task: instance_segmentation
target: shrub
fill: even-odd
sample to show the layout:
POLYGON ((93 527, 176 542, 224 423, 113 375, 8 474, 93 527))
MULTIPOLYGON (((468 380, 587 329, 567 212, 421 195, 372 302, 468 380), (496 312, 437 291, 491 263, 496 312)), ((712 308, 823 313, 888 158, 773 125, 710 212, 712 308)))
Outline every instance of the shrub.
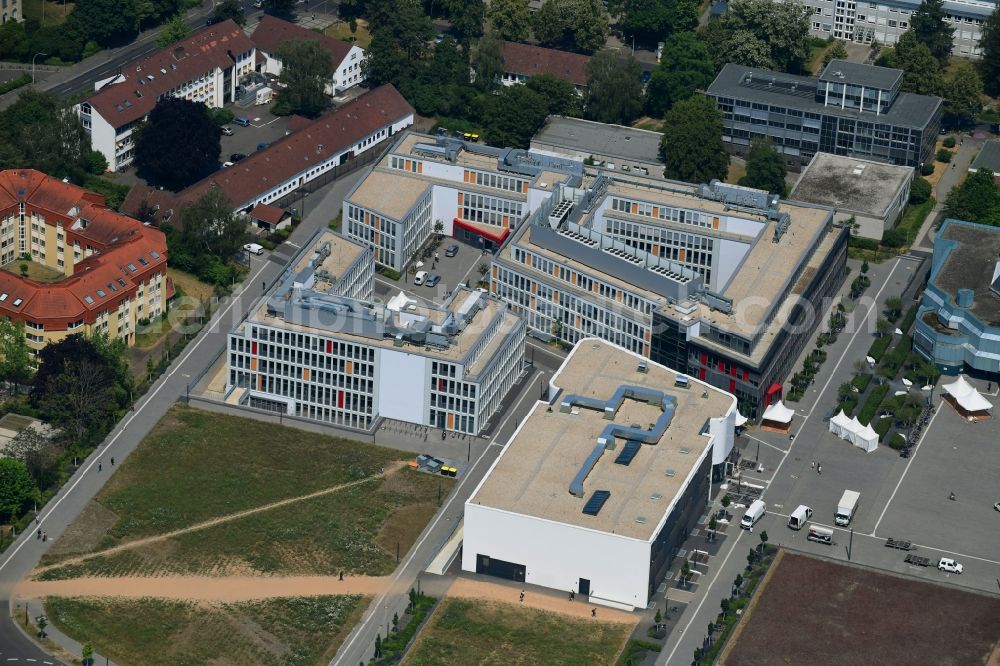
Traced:
POLYGON ((940 148, 937 152, 935 157, 938 162, 947 163, 951 162, 952 156, 952 152, 944 148, 940 148))
POLYGON ((871 392, 865 402, 858 414, 857 418, 862 424, 866 424, 870 423, 878 411, 880 405, 889 390, 889 387, 886 383, 875 387, 871 392))
POLYGON ((859 393, 863 393, 868 387, 873 377, 873 375, 866 373, 855 376, 851 383, 853 387, 857 389, 859 393))
POLYGON ((907 242, 907 235, 905 230, 904 230, 897 227, 884 232, 882 240, 882 244, 891 248, 898 248, 904 246, 907 242))
POLYGON ((907 311, 900 325, 901 330, 905 333, 908 333, 911 327, 913 326, 917 312, 917 306, 913 304, 907 311))
POLYGON ((892 418, 882 418, 873 428, 879 436, 879 441, 882 441, 890 428, 892 423, 892 418))
POLYGON ((219 108, 211 108, 208 112, 212 121, 221 126, 233 121, 235 115, 231 110, 221 107, 219 108))
POLYGON ((23 86, 27 85, 31 83, 31 75, 25 74, 20 77, 9 81, 0 85, 0 96, 23 86))
POLYGON ((894 377, 902 366, 909 354, 912 348, 912 338, 908 335, 903 335, 898 343, 882 360, 879 371, 883 376, 890 378, 894 377))
POLYGON ((873 251, 877 249, 879 244, 877 240, 852 235, 849 240, 849 246, 855 248, 873 251))
POLYGON ((852 394, 845 397, 838 406, 838 410, 843 410, 847 416, 851 416, 858 403, 858 395, 852 394))
POLYGON ((901 450, 905 446, 906 442, 905 436, 900 433, 895 433, 888 443, 889 446, 895 450, 901 450))
POLYGON ((393 269, 387 267, 383 267, 380 271, 382 275, 391 280, 399 280, 401 276, 401 273, 393 269))
POLYGON ((920 166, 920 176, 928 176, 934 173, 935 168, 932 163, 925 163, 920 166))
POLYGON ((932 191, 932 187, 929 181, 921 177, 914 179, 911 185, 909 197, 909 203, 914 204, 918 204, 922 203, 930 198, 932 191))
POLYGON ((943 141, 943 146, 950 149, 955 147, 956 143, 956 140, 954 136, 947 136, 943 141))

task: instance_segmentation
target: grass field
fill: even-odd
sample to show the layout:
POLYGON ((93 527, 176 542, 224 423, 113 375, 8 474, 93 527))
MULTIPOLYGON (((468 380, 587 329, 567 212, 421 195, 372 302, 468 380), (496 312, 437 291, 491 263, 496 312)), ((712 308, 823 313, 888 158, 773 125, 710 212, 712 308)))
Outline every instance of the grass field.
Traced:
POLYGON ((482 600, 446 599, 417 638, 417 642, 404 663, 408 666, 450 666, 456 664, 504 666, 518 664, 572 665, 583 664, 613 664, 632 630, 631 625, 603 623, 576 619, 528 608, 482 600))
POLYGON ((212 285, 198 280, 195 276, 180 270, 173 268, 168 268, 168 275, 173 281, 176 287, 180 287, 185 296, 189 296, 201 301, 211 298, 214 292, 212 285))
POLYGON ((357 45, 363 48, 367 48, 371 41, 371 36, 367 28, 367 22, 362 19, 357 21, 357 29, 355 33, 351 33, 348 22, 342 21, 337 21, 329 26, 324 30, 324 34, 339 40, 347 42, 356 41, 357 45))
POLYGON ((740 634, 719 663, 734 666, 754 664, 837 664, 841 666, 877 664, 984 664, 992 651, 996 659, 1000 629, 1000 599, 944 585, 910 579, 786 552, 740 629, 740 634))
MULTIPOLYGON (((141 538, 159 535, 208 520, 371 477, 393 462, 411 457, 407 453, 265 423, 176 406, 169 411, 126 462, 119 467, 91 506, 68 531, 66 541, 76 547, 64 547, 42 560, 50 565, 75 554, 98 551, 141 538)), ((98 557, 50 572, 49 578, 75 577, 82 574, 113 575, 129 572, 148 576, 151 572, 212 573, 219 568, 266 572, 333 573, 339 568, 357 573, 384 574, 395 566, 396 541, 404 554, 437 508, 437 499, 448 494, 453 481, 403 470, 382 479, 373 479, 335 492, 244 517, 129 551, 98 557)))
POLYGON ((21 275, 20 265, 24 264, 27 265, 27 278, 41 282, 53 282, 61 280, 65 277, 62 273, 55 269, 40 263, 34 261, 22 260, 16 260, 2 267, 5 270, 19 276, 21 275))
POLYGON ((35 20, 45 27, 50 27, 63 23, 68 15, 73 9, 76 3, 70 2, 62 2, 58 0, 23 0, 22 7, 22 11, 25 18, 35 20))
POLYGON ((197 604, 153 599, 126 600, 49 597, 45 603, 48 619, 64 633, 89 641, 94 649, 122 666, 191 665, 212 664, 216 666, 244 664, 307 665, 328 663, 367 605, 365 597, 344 595, 307 598, 285 598, 230 604, 197 604))

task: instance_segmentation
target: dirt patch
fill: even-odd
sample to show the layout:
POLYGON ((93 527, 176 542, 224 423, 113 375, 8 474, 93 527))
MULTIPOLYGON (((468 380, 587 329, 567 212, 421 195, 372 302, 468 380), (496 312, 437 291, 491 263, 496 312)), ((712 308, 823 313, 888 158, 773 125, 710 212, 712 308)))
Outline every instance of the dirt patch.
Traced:
MULTIPOLYGON (((519 595, 522 588, 515 584, 508 585, 459 577, 453 583, 447 591, 446 596, 497 601, 581 618, 594 619, 591 612, 594 607, 584 599, 569 601, 565 594, 533 589, 525 594, 524 602, 519 601, 519 595)), ((634 624, 638 622, 640 616, 619 610, 597 606, 596 620, 603 622, 634 624)))
POLYGON ((117 522, 119 518, 117 514, 95 501, 89 501, 79 515, 49 550, 45 559, 46 563, 55 562, 66 556, 90 552, 96 548, 101 540, 117 522))
POLYGON ((842 666, 899 663, 953 665, 986 664, 996 652, 1000 635, 1000 599, 940 584, 925 582, 787 552, 771 569, 770 579, 745 618, 742 631, 721 663, 731 666, 768 663, 835 663, 842 666))

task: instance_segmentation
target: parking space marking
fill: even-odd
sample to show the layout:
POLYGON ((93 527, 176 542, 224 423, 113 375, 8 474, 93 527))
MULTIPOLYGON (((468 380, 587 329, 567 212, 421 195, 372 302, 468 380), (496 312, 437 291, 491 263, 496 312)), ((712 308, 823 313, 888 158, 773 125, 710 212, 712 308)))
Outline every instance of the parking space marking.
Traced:
POLYGON ((920 452, 922 443, 927 434, 930 430, 937 416, 944 408, 943 400, 935 411, 919 439, 913 453, 906 464, 905 468, 892 493, 886 503, 874 527, 873 532, 877 532, 878 528, 896 494, 899 489, 918 453, 920 452))
POLYGON ((784 454, 789 450, 783 449, 758 438, 748 434, 744 434, 747 438, 774 449, 784 454))

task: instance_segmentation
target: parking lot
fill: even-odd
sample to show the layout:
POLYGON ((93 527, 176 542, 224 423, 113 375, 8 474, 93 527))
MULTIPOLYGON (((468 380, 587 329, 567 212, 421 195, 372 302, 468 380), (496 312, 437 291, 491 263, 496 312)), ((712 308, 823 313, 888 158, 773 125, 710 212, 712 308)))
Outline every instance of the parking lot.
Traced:
POLYGON ((285 136, 290 117, 274 116, 269 110, 269 104, 243 108, 233 105, 226 106, 238 117, 242 116, 250 119, 251 125, 247 128, 234 123, 226 124, 233 132, 232 136, 222 135, 220 158, 220 164, 228 160, 231 154, 238 153, 249 155, 256 151, 259 144, 269 144, 285 136))
POLYGON ((420 285, 413 285, 413 275, 406 273, 398 280, 391 280, 382 275, 376 275, 376 294, 383 298, 392 296, 401 289, 417 297, 438 303, 444 302, 456 287, 467 282, 473 289, 482 277, 478 267, 484 262, 489 263, 491 256, 482 254, 480 250, 446 236, 442 240, 437 252, 439 259, 435 262, 432 258, 416 269, 439 275, 441 280, 434 286, 420 285), (453 257, 446 257, 446 248, 453 244, 458 246, 458 253, 453 257))

